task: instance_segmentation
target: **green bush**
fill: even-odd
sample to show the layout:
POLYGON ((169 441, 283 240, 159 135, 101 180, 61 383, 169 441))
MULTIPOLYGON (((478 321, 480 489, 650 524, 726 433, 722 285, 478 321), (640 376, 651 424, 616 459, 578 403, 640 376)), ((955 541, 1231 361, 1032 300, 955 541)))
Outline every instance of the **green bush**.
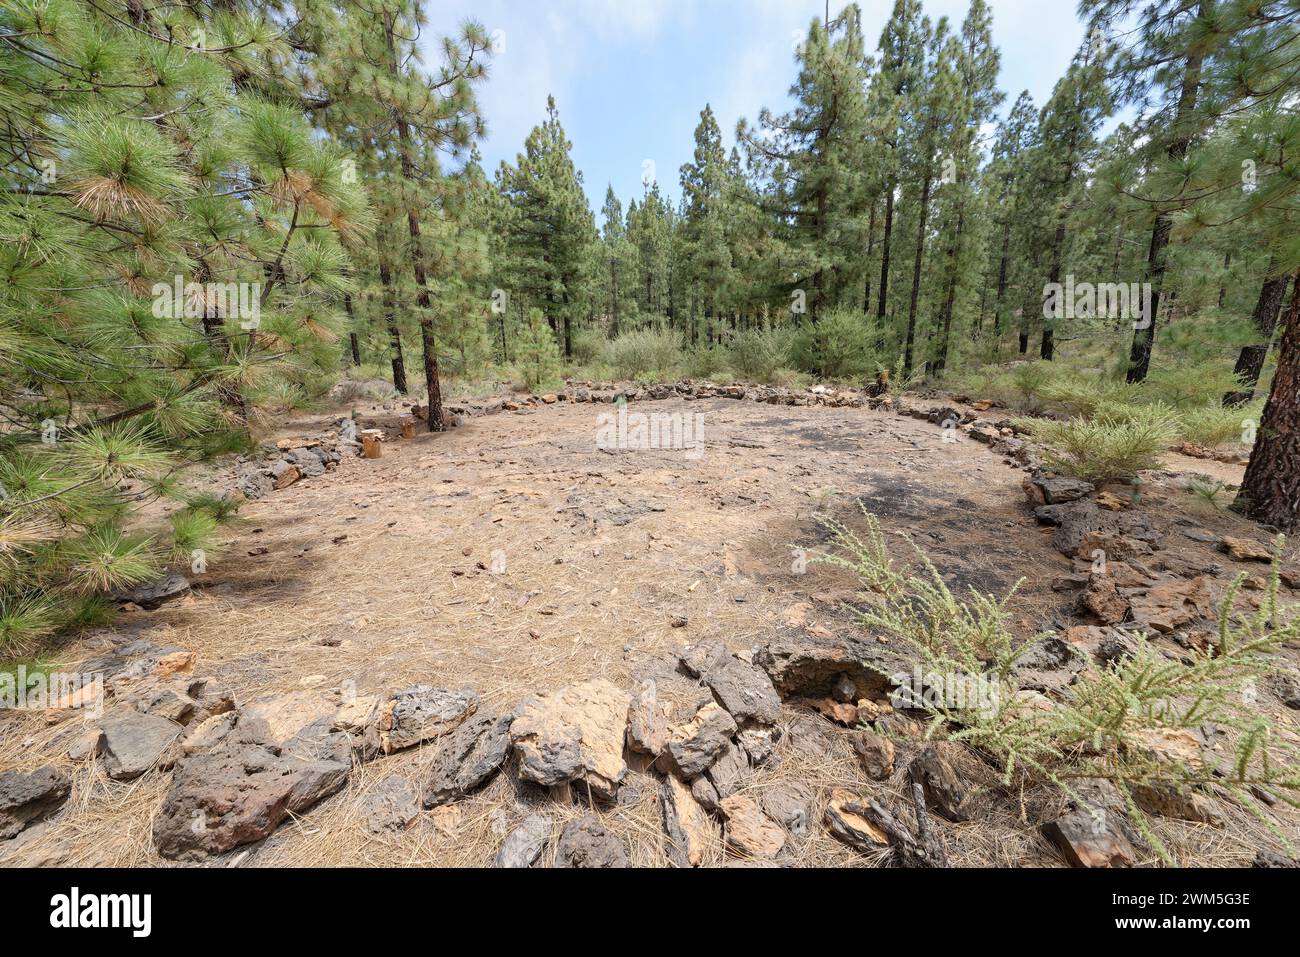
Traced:
POLYGON ((1233 441, 1240 442, 1248 430, 1247 422, 1258 423, 1262 414, 1262 400, 1245 406, 1225 407, 1217 402, 1181 410, 1179 414, 1179 432, 1182 439, 1202 446, 1213 447, 1233 441))
POLYGON ((514 358, 528 390, 535 392, 545 387, 559 383, 562 367, 560 351, 556 338, 539 308, 531 308, 515 343, 514 358))
POLYGON ((1138 412, 1127 418, 1103 415, 1093 419, 1078 417, 1063 422, 1039 419, 1018 419, 1016 425, 1029 433, 1043 446, 1043 463, 1055 471, 1093 482, 1128 481, 1136 477, 1140 471, 1159 467, 1161 456, 1178 437, 1177 421, 1150 409, 1148 414, 1138 412))
POLYGON ((619 379, 635 379, 641 376, 649 376, 654 380, 665 380, 671 378, 682 358, 683 344, 680 335, 674 331, 663 329, 644 329, 621 335, 605 344, 605 360, 619 379))
POLYGON ((876 333, 863 315, 855 309, 836 309, 821 317, 816 324, 808 323, 800 327, 793 337, 790 348, 790 359, 794 366, 803 371, 817 374, 826 379, 859 379, 875 373, 878 367, 877 358, 870 345, 876 333))
POLYGON ((1152 370, 1141 387, 1145 396, 1152 400, 1165 402, 1177 408, 1198 407, 1221 401, 1223 396, 1240 388, 1240 383, 1231 369, 1220 363, 1177 363, 1152 370))
POLYGON ((745 379, 765 383, 771 381, 776 372, 789 365, 788 337, 779 332, 768 329, 748 329, 738 332, 729 343, 730 365, 745 379))

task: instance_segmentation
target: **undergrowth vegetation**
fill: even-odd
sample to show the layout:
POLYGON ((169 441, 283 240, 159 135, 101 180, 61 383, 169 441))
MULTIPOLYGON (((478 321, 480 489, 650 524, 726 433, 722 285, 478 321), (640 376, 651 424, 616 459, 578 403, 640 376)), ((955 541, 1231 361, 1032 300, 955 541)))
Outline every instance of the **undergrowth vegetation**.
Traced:
POLYGON ((1007 625, 1007 609, 1016 589, 1001 600, 975 592, 955 596, 927 556, 904 536, 917 555, 913 563, 896 563, 877 518, 864 508, 865 529, 861 534, 833 519, 822 519, 832 534, 833 551, 816 559, 854 572, 862 585, 862 601, 855 610, 864 626, 897 642, 920 661, 925 675, 948 692, 911 696, 908 705, 922 710, 928 720, 926 738, 965 743, 997 763, 1008 790, 1037 785, 1057 786, 1082 804, 1081 784, 1103 780, 1114 785, 1136 827, 1163 860, 1172 862, 1140 807, 1142 795, 1152 790, 1184 796, 1213 787, 1230 795, 1290 848, 1290 844, 1259 805, 1259 796, 1300 808, 1300 754, 1295 743, 1255 706, 1258 684, 1279 669, 1276 654, 1300 636, 1300 614, 1280 604, 1278 562, 1256 612, 1239 615, 1234 602, 1247 576, 1238 576, 1223 594, 1215 642, 1173 661, 1143 635, 1135 636, 1131 653, 1109 664, 1091 660, 1065 695, 1053 700, 1019 687, 1015 668, 1036 639, 1018 641, 1007 625), (1232 750, 1227 760, 1214 760, 1199 747, 1203 727, 1210 723, 1228 732, 1232 750), (950 691, 975 688, 977 697, 950 691))

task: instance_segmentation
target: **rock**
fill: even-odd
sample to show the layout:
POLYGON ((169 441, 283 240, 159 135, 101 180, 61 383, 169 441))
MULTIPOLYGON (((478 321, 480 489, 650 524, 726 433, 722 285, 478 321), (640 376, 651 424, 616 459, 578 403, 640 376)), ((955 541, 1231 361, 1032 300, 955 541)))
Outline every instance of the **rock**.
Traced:
POLYGON ((1117 587, 1113 580, 1103 575, 1094 574, 1090 579, 1089 587, 1080 594, 1078 601, 1080 610, 1089 614, 1105 625, 1114 625, 1124 621, 1129 614, 1129 601, 1120 595, 1117 587))
POLYGON ((528 868, 535 862, 549 840, 553 826, 552 818, 543 814, 532 814, 506 837, 495 858, 494 864, 495 868, 528 868))
POLYGON ((325 463, 318 452, 309 448, 299 448, 289 452, 283 457, 297 469, 301 477, 317 477, 325 472, 325 463))
POLYGON ((288 693, 267 695, 257 698, 241 710, 238 723, 250 734, 254 729, 259 740, 277 747, 284 747, 304 734, 316 735, 331 728, 336 710, 335 704, 322 693, 309 690, 297 690, 288 693))
POLYGON ((766 764, 772 757, 775 751, 778 732, 772 727, 749 727, 740 729, 737 735, 737 740, 746 753, 752 766, 760 766, 766 764))
POLYGON ((726 820, 724 839, 729 848, 745 856, 769 860, 774 859, 785 844, 785 835, 782 829, 767 816, 753 799, 745 795, 735 794, 721 799, 720 808, 726 820))
POLYGON ((178 760, 168 795, 153 823, 153 838, 162 857, 191 859, 224 852, 269 836, 286 817, 300 813, 343 788, 351 768, 347 735, 331 732, 333 709, 303 724, 312 712, 305 699, 293 696, 311 693, 297 692, 274 699, 261 699, 259 707, 250 706, 234 716, 235 725, 210 748, 197 751, 178 760))
POLYGON ((806 715, 801 715, 790 724, 788 731, 788 738, 791 749, 801 758, 814 761, 826 758, 830 752, 830 741, 819 722, 806 715))
POLYGON ((1148 728, 1130 734, 1137 748, 1147 756, 1159 761, 1188 767, 1195 771, 1203 769, 1205 765, 1202 742, 1195 734, 1187 730, 1172 728, 1148 728))
MULTIPOLYGON (((1093 532, 1112 535, 1117 539, 1126 538, 1142 546, 1113 543, 1114 552, 1106 548, 1108 558, 1124 560, 1129 556, 1121 552, 1158 546, 1161 538, 1151 527, 1147 519, 1140 513, 1124 511, 1118 512, 1101 509, 1091 500, 1083 499, 1069 503, 1040 506, 1033 511, 1039 522, 1057 526, 1052 538, 1052 546, 1070 558, 1080 553, 1086 534, 1093 532)), ((1091 548, 1085 556, 1092 559, 1091 548)))
POLYGON ((1083 535, 1075 557, 1087 561, 1093 561, 1100 558, 1109 563, 1132 561, 1152 554, 1152 548, 1147 543, 1108 531, 1089 531, 1083 535))
POLYGON ((699 867, 708 848, 717 838, 716 827, 706 810, 693 796, 690 788, 673 774, 667 774, 662 784, 661 799, 665 830, 670 840, 669 855, 676 867, 699 867))
POLYGON ((1109 490, 1100 493, 1096 498, 1097 505, 1104 509, 1111 511, 1120 511, 1128 508, 1132 500, 1109 490))
POLYGON ((719 666, 707 670, 701 675, 721 704, 738 722, 751 721, 760 724, 774 724, 780 716, 781 701, 771 680, 760 668, 729 655, 719 666))
POLYGON ((106 772, 114 780, 131 780, 143 774, 156 764, 174 741, 178 739, 183 730, 181 725, 167 718, 157 715, 124 712, 104 718, 101 725, 102 735, 100 750, 106 772))
POLYGON ((711 780, 706 776, 701 776, 694 779, 691 783, 690 788, 692 796, 708 811, 714 812, 718 810, 721 797, 711 780))
POLYGON ((522 704, 510 729, 510 736, 520 760, 520 776, 525 780, 548 786, 581 779, 598 796, 612 798, 627 769, 622 755, 631 696, 607 680, 598 679, 528 699, 522 704))
POLYGON ((766 671, 780 695, 811 697, 830 696, 842 676, 853 682, 858 694, 867 697, 885 696, 889 684, 883 676, 869 669, 844 641, 803 633, 788 637, 784 636, 774 639, 757 651, 753 662, 766 671))
POLYGON ((856 685, 847 675, 841 674, 836 680, 832 688, 832 697, 837 701, 843 703, 855 702, 858 697, 856 685))
POLYGON ((1039 475, 1024 481, 1023 486, 1030 501, 1038 505, 1047 505, 1073 502, 1093 493, 1094 487, 1091 483, 1070 477, 1039 475))
POLYGON ((377 723, 382 751, 387 754, 442 736, 452 731, 477 710, 479 700, 478 695, 471 689, 450 690, 434 688, 427 685, 419 685, 393 695, 379 707, 377 723))
POLYGON ((677 769, 685 779, 689 779, 703 773, 727 750, 732 736, 738 729, 730 714, 715 703, 709 702, 702 707, 690 721, 670 728, 667 752, 671 765, 677 769))
POLYGON ((857 705, 853 703, 842 703, 828 697, 809 700, 809 703, 828 720, 850 728, 859 722, 859 710, 857 705))
POLYGON ((1179 789, 1169 784, 1153 784, 1133 785, 1131 789, 1134 800, 1141 809, 1148 813, 1175 819, 1221 826, 1222 816, 1218 803, 1207 796, 1190 789, 1179 789))
POLYGON ((275 490, 282 490, 296 483, 303 475, 296 466, 290 465, 286 465, 286 467, 278 473, 275 478, 274 485, 275 490))
POLYGON ((866 852, 888 849, 889 843, 887 834, 864 817, 847 809, 846 805, 866 803, 863 799, 847 789, 836 788, 832 791, 826 811, 825 823, 832 836, 859 851, 866 852))
POLYGON ((1260 849, 1251 863, 1252 868, 1260 869, 1293 868, 1300 867, 1300 862, 1270 849, 1260 849))
POLYGON ((707 770, 707 775, 714 785, 720 797, 725 798, 736 792, 745 782, 749 775, 749 766, 746 754, 735 744, 728 741, 726 747, 707 770))
POLYGON ((604 827, 593 815, 588 814, 567 824, 563 830, 557 849, 556 866, 574 868, 622 868, 628 866, 627 852, 621 841, 604 827))
POLYGON ((629 713, 627 733, 627 745, 631 750, 657 757, 662 753, 667 745, 670 709, 668 703, 658 701, 656 685, 652 679, 643 682, 640 691, 633 696, 629 713))
POLYGON ((922 785, 928 806, 947 819, 956 822, 967 820, 969 815, 965 806, 969 795, 969 788, 956 773, 949 762, 935 745, 929 745, 908 766, 909 779, 922 785))
POLYGON ((808 788, 799 782, 792 782, 769 788, 761 793, 761 804, 766 813, 792 835, 799 836, 806 834, 812 815, 813 800, 808 788))
POLYGON ((71 778, 67 773, 51 765, 30 772, 10 771, 0 772, 0 841, 13 838, 26 828, 44 819, 59 809, 71 793, 71 778))
POLYGON ((1135 626, 1145 631, 1157 631, 1166 634, 1198 618, 1212 617, 1214 612, 1208 577, 1201 576, 1191 580, 1177 579, 1161 581, 1149 588, 1145 594, 1133 596, 1130 600, 1132 618, 1135 626))
POLYGON ((875 781, 887 780, 894 772, 895 746, 889 739, 870 731, 862 731, 851 736, 850 741, 868 778, 875 781))
POLYGON ((237 716, 231 712, 213 716, 191 725, 180 743, 182 755, 188 755, 211 749, 234 728, 237 716))
POLYGON ((513 713, 501 716, 480 712, 465 721, 461 726, 441 740, 438 755, 423 794, 424 808, 432 808, 462 799, 486 782, 503 764, 510 748, 509 728, 514 718, 513 713))
POLYGON ((393 774, 386 777, 363 798, 360 807, 367 830, 374 835, 405 830, 418 817, 419 807, 416 791, 407 778, 393 774))
POLYGON ((692 677, 701 678, 709 672, 722 666, 731 656, 726 647, 721 641, 716 639, 696 643, 684 649, 679 657, 683 669, 692 677))
POLYGON ((1248 561, 1271 563, 1273 559, 1273 551, 1270 546, 1253 540, 1224 536, 1219 543, 1220 549, 1230 555, 1234 560, 1243 562, 1248 561))
POLYGON ((371 694, 351 697, 339 706, 332 726, 333 730, 346 732, 350 734, 363 734, 376 723, 380 701, 378 696, 371 694))
POLYGON ((165 602, 179 597, 190 590, 190 582, 182 575, 171 573, 158 580, 115 596, 116 601, 133 603, 149 610, 155 609, 165 602))
POLYGON ((1135 863, 1135 852, 1118 824, 1117 815, 1099 808, 1078 808, 1058 819, 1043 826, 1042 831, 1046 839, 1060 849, 1071 866, 1089 868, 1130 867, 1135 863))

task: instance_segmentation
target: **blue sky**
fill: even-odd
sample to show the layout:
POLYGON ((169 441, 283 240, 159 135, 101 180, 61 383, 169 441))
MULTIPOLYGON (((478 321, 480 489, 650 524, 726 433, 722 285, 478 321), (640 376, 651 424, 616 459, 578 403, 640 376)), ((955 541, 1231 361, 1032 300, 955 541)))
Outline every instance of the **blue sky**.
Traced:
MULTIPOLYGON (((676 199, 679 166, 690 158, 700 110, 711 102, 729 148, 740 116, 755 118, 761 106, 784 109, 794 75, 793 46, 824 8, 824 0, 438 0, 426 6, 429 18, 425 41, 454 32, 461 21, 474 17, 504 43, 479 94, 490 135, 480 147, 490 176, 501 160, 513 161, 530 129, 544 119, 547 93, 554 94, 593 208, 599 210, 610 182, 623 202, 642 193, 642 164, 653 163, 661 191, 676 199)), ((1011 102, 1022 88, 1029 90, 1040 107, 1085 34, 1072 0, 992 0, 994 38, 1002 53, 1000 84, 1011 102)), ((891 0, 861 1, 867 37, 873 48, 893 4, 891 0)), ((933 18, 946 15, 958 26, 969 0, 924 0, 925 12, 933 18)))

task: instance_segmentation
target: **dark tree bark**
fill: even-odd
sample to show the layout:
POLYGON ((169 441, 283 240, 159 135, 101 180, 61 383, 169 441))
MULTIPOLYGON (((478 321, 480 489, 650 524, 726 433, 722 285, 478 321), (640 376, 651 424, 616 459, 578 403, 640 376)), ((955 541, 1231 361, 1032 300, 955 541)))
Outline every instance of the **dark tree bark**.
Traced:
POLYGON ((924 256, 925 234, 928 223, 929 210, 932 184, 930 172, 928 168, 923 174, 923 184, 915 254, 915 258, 905 342, 903 378, 910 376, 913 366, 915 337, 916 317, 924 256))
POLYGON ((1224 406, 1243 405, 1251 401, 1270 347, 1285 296, 1290 276, 1271 276, 1277 262, 1271 256, 1268 267, 1269 274, 1263 285, 1251 319, 1260 341, 1242 346, 1234 371, 1243 388, 1229 393, 1222 400, 1224 406))
MULTIPOLYGON (((1136 330, 1130 352, 1130 363, 1126 379, 1131 384, 1143 382, 1149 371, 1165 274, 1167 270, 1167 253, 1172 230, 1172 213, 1162 210, 1155 219, 1148 256, 1146 280, 1151 285, 1150 312, 1136 330)), ((1186 57, 1180 93, 1173 122, 1175 135, 1165 152, 1171 161, 1178 162, 1186 157, 1193 138, 1188 124, 1197 104, 1203 63, 1203 54, 1197 50, 1186 57)), ((1205 13, 1203 2, 1198 10, 1201 15, 1205 13)))
POLYGON ((1232 507, 1243 515, 1289 534, 1300 530, 1300 294, 1293 295, 1279 347, 1278 363, 1271 390, 1257 433, 1255 445, 1238 495, 1232 507))
POLYGON ((885 208, 882 242, 882 259, 878 294, 877 317, 879 329, 882 335, 886 316, 893 222, 894 216, 894 183, 890 182, 886 187, 885 208))
POLYGON ((385 229, 376 229, 376 242, 378 249, 378 266, 381 285, 385 327, 389 335, 392 348, 391 361, 394 387, 398 393, 404 395, 409 393, 400 334, 396 321, 396 292, 385 246, 385 229))

